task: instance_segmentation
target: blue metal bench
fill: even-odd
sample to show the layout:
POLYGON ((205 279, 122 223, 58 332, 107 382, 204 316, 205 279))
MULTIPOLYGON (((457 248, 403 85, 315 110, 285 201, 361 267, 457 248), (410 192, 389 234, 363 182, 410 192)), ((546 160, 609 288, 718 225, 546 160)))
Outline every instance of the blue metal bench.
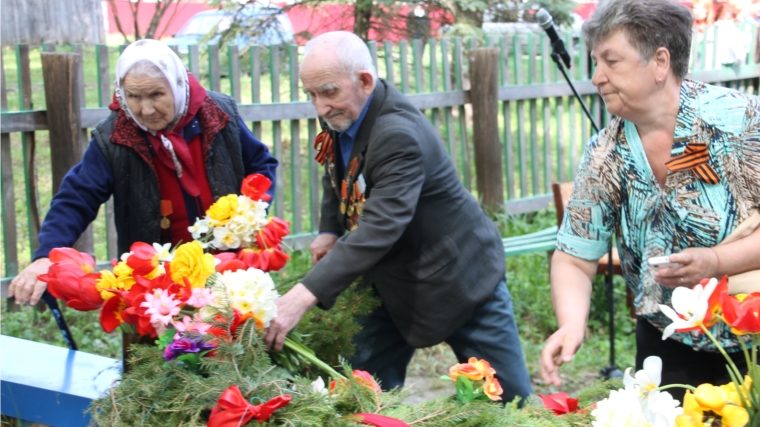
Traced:
POLYGON ((504 238, 503 242, 505 253, 507 257, 528 253, 550 251, 556 249, 556 242, 558 227, 553 225, 552 227, 536 232, 523 235, 504 238))
POLYGON ((114 382, 121 378, 121 361, 87 353, 0 335, 0 381, 1 399, 0 412, 4 415, 28 421, 54 426, 76 427, 89 425, 90 415, 84 413, 91 401, 106 394, 114 382))

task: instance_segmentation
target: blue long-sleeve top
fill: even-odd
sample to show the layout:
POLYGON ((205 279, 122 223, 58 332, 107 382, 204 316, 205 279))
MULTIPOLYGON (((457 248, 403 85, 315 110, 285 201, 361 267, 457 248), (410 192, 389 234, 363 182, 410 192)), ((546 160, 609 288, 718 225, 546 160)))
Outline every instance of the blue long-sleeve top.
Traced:
MULTIPOLYGON (((52 199, 50 208, 41 227, 39 235, 39 247, 34 251, 33 260, 47 256, 51 249, 58 247, 69 247, 73 245, 85 229, 96 217, 100 206, 108 200, 114 190, 114 174, 109 164, 93 137, 84 155, 82 161, 69 170, 62 180, 59 190, 52 199)), ((241 150, 246 175, 258 172, 270 179, 272 184, 267 193, 274 197, 276 170, 278 162, 270 153, 267 147, 252 134, 241 118, 239 121, 241 150)), ((182 131, 185 141, 189 142, 202 131, 196 117, 182 131)))

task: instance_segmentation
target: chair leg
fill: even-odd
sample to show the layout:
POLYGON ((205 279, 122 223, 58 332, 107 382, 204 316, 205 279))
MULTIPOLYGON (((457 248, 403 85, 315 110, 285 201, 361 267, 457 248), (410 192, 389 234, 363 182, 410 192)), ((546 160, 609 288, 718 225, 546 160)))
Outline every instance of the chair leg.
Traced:
POLYGON ((41 299, 47 304, 62 334, 64 340, 70 350, 78 350, 77 346, 62 314, 57 301, 48 291, 45 291, 41 299))

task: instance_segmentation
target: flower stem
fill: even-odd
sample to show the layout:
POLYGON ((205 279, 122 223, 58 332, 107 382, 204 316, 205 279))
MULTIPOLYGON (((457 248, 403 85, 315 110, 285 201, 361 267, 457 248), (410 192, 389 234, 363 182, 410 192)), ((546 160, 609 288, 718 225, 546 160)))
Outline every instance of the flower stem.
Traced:
POLYGON ((689 390, 693 392, 697 389, 696 388, 690 385, 684 384, 670 384, 668 385, 662 386, 654 389, 654 390, 661 391, 673 388, 683 388, 689 390))
POLYGON ((700 323, 700 326, 703 331, 714 344, 719 351, 724 357, 728 363, 729 367, 735 374, 737 378, 741 379, 743 376, 727 353, 708 329, 704 325, 700 323))
POLYGON ((318 358, 301 344, 297 343, 289 338, 286 338, 284 342, 285 347, 295 352, 308 361, 321 369, 327 373, 333 378, 345 380, 347 378, 340 374, 327 364, 318 358))

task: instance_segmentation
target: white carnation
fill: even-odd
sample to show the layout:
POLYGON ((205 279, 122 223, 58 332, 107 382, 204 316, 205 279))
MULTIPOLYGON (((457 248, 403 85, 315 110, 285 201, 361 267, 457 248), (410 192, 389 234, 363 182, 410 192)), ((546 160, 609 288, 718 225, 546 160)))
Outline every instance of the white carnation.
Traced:
POLYGON ((269 326, 272 319, 277 316, 277 308, 275 301, 279 296, 274 287, 274 283, 269 274, 254 268, 249 268, 248 270, 226 271, 219 276, 212 289, 212 293, 217 297, 217 304, 224 304, 238 310, 243 314, 252 313, 256 320, 265 327, 269 326))

